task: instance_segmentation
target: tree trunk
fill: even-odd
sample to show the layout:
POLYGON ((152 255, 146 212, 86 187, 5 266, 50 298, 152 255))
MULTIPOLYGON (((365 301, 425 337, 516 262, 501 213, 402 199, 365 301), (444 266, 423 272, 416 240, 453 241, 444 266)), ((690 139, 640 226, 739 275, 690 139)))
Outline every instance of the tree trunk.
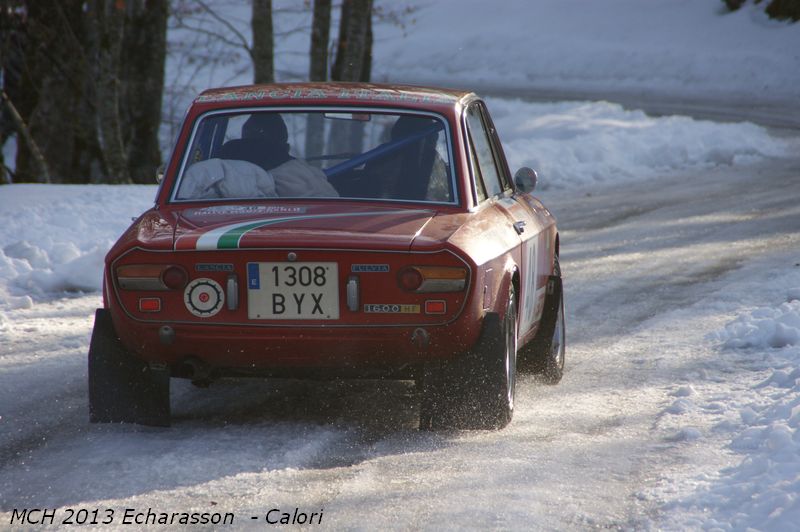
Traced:
MULTIPOLYGON (((22 97, 19 92, 21 78, 24 67, 24 51, 26 42, 24 17, 15 9, 21 0, 0 0, 0 69, 2 69, 2 89, 11 99, 19 101, 22 97)), ((1 106, 0 111, 0 148, 2 148, 11 136, 17 133, 16 121, 8 106, 1 106)), ((10 173, 1 149, 0 150, 0 184, 11 183, 10 173)))
MULTIPOLYGON (((309 81, 326 81, 328 65, 328 46, 330 35, 331 0, 315 0, 311 33, 309 81)), ((324 135, 324 122, 322 116, 315 113, 309 115, 306 132, 305 150, 304 154, 305 158, 322 155, 324 135)), ((311 161, 315 163, 319 161, 311 161)))
POLYGON ((342 74, 345 51, 347 44, 347 35, 350 18, 350 0, 343 0, 340 11, 340 15, 338 35, 338 39, 336 45, 336 55, 331 70, 331 79, 335 81, 342 81, 342 74))
MULTIPOLYGON (((369 73, 371 66, 371 50, 366 49, 371 45, 371 32, 372 0, 343 0, 336 57, 331 77, 337 81, 368 81, 369 73)), ((363 124, 359 121, 337 121, 332 124, 329 136, 328 150, 333 153, 357 153, 361 151, 363 143, 363 124)))
POLYGON ((368 64, 365 60, 367 55, 371 56, 371 49, 368 53, 367 47, 371 44, 370 30, 371 24, 372 0, 343 0, 342 7, 336 58, 331 78, 337 81, 364 81, 364 67, 368 64))
POLYGON ((253 43, 251 52, 254 68, 254 83, 274 83, 273 39, 272 6, 271 0, 252 0, 252 23, 253 43))
MULTIPOLYGON (((85 19, 82 0, 64 0, 50 5, 39 2, 25 2, 27 13, 24 32, 23 68, 16 87, 9 87, 11 97, 48 165, 53 180, 59 182, 80 183, 88 181, 92 161, 97 161, 96 136, 92 127, 86 127, 87 119, 93 116, 93 102, 86 93, 91 74, 84 51, 85 19)), ((18 143, 15 181, 39 181, 40 165, 25 143, 18 143)))
POLYGON ((41 182, 49 184, 51 181, 48 166, 37 144, 31 135, 29 129, 4 90, 2 92, 2 100, 16 126, 19 135, 24 141, 27 147, 31 152, 37 172, 41 182))
POLYGON ((121 52, 125 19, 125 3, 117 0, 94 0, 93 5, 93 33, 96 38, 96 64, 97 118, 99 134, 109 182, 118 183, 130 183, 127 157, 123 139, 121 112, 121 52))
MULTIPOLYGON (((3 31, 10 22, 15 36, 11 38, 3 32, 2 69, 7 70, 6 42, 12 44, 21 64, 4 84, 34 142, 38 146, 54 181, 75 183, 90 182, 130 182, 131 173, 140 182, 152 182, 154 169, 161 162, 158 136, 161 114, 168 0, 60 0, 54 3, 35 0, 0 0, 0 19, 3 31)), ((31 142, 19 142, 15 181, 38 181, 42 173, 39 157, 30 151, 31 142)))
POLYGON ((373 38, 371 9, 371 1, 368 13, 365 22, 366 26, 365 43, 361 71, 360 81, 365 82, 369 82, 371 76, 372 56, 373 38))
POLYGON ((327 81, 328 59, 328 46, 330 35, 331 0, 314 0, 314 6, 311 33, 310 59, 309 78, 310 81, 327 81))
POLYGON ((169 0, 138 0, 133 2, 130 14, 125 23, 124 50, 129 51, 121 65, 122 89, 123 97, 120 110, 123 118, 122 137, 127 147, 128 170, 134 183, 154 183, 156 168, 161 164, 161 154, 159 142, 166 52, 166 37, 169 0))

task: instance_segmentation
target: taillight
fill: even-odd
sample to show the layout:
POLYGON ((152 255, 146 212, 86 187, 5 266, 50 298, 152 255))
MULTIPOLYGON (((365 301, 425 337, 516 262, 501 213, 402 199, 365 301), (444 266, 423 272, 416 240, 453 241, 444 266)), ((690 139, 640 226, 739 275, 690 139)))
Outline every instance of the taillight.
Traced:
POLYGON ((398 279, 401 288, 406 291, 415 291, 423 284, 424 279, 421 273, 416 268, 411 267, 403 269, 399 272, 398 279))
POLYGON ((146 264, 142 265, 126 265, 116 268, 116 277, 119 287, 126 290, 138 290, 161 291, 182 289, 188 280, 188 276, 184 270, 178 266, 146 264))
POLYGON ((184 288, 188 281, 188 276, 184 269, 176 266, 171 266, 164 270, 161 276, 162 281, 169 289, 180 290, 184 288))
POLYGON ((411 266, 401 270, 398 275, 398 283, 402 289, 419 293, 442 292, 454 292, 463 290, 466 286, 467 273, 466 269, 457 267, 419 266, 411 266))

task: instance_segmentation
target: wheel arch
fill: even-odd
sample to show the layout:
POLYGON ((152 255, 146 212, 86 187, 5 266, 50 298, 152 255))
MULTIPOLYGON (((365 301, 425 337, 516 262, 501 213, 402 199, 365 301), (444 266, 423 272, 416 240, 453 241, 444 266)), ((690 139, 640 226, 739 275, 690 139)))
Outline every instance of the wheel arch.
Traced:
POLYGON ((509 259, 505 266, 504 270, 503 279, 498 288, 495 298, 493 308, 500 318, 504 320, 507 307, 509 291, 513 290, 515 297, 519 298, 521 278, 519 267, 513 260, 509 259))

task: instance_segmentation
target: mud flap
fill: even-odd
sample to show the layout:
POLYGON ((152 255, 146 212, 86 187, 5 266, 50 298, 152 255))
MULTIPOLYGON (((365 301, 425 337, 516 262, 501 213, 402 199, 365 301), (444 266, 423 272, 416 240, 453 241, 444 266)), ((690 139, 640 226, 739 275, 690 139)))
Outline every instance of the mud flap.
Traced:
POLYGON ((170 375, 168 370, 153 370, 145 363, 137 359, 123 347, 115 332, 109 311, 105 309, 97 309, 88 358, 90 423, 134 423, 153 426, 170 426, 170 375))

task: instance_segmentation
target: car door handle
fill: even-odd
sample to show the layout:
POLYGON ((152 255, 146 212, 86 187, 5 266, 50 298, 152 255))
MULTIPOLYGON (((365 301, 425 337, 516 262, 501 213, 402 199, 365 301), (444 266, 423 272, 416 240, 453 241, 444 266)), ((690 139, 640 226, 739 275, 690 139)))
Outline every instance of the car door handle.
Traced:
POLYGON ((513 223, 513 226, 518 235, 523 233, 525 230, 526 222, 524 221, 517 221, 513 223))

